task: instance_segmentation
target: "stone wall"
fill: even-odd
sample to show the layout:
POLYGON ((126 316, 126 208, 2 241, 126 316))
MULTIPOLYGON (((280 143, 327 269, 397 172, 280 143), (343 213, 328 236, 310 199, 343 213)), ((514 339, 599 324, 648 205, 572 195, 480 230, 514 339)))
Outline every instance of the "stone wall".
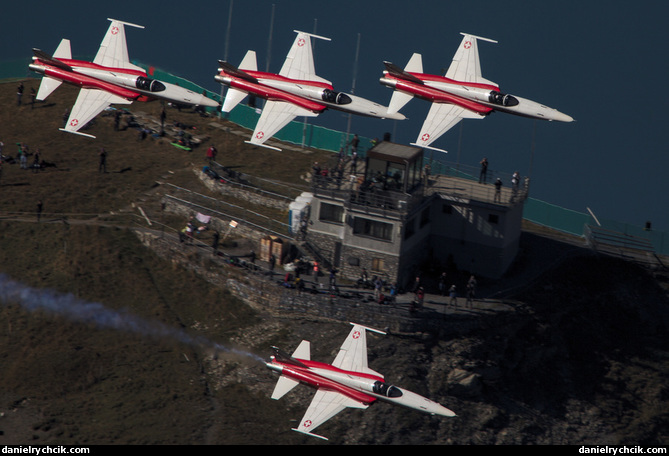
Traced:
POLYGON ((161 258, 196 272, 206 280, 218 286, 224 287, 233 295, 260 313, 285 318, 306 318, 323 320, 355 322, 395 333, 411 333, 453 331, 457 322, 458 331, 462 329, 462 324, 451 317, 447 320, 434 309, 423 309, 417 312, 410 312, 407 304, 379 304, 359 296, 354 297, 334 296, 322 290, 314 293, 308 289, 301 292, 295 289, 282 286, 279 282, 283 275, 275 274, 271 275, 268 271, 261 269, 252 270, 227 263, 224 257, 212 257, 210 251, 181 244, 175 236, 152 233, 144 230, 137 230, 136 234, 144 245, 156 252, 161 258))

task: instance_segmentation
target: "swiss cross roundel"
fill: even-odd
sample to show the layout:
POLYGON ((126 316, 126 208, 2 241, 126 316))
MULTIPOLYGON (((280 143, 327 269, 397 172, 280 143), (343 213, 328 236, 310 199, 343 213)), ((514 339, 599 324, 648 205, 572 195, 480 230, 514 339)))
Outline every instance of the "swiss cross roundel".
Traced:
POLYGON ((308 428, 309 427, 313 424, 311 420, 306 420, 303 425, 308 428))
POLYGON ((79 122, 78 119, 73 119, 70 121, 70 125, 73 127, 77 126, 79 122))
POLYGON ((113 26, 115 27, 112 27, 111 32, 112 35, 115 35, 119 33, 119 28, 117 26, 113 26))
POLYGON ((352 336, 354 339, 358 339, 361 335, 359 331, 355 331, 352 336))
POLYGON ((264 132, 261 131, 256 134, 256 139, 262 139, 264 136, 264 132))
POLYGON ((300 47, 304 46, 305 44, 305 40, 302 38, 301 37, 298 41, 297 45, 300 47))
POLYGON ((426 133, 422 135, 421 138, 422 141, 426 141, 429 140, 430 136, 428 133, 426 133))
POLYGON ((466 41, 464 44, 464 48, 467 49, 471 48, 472 45, 471 41, 466 41))

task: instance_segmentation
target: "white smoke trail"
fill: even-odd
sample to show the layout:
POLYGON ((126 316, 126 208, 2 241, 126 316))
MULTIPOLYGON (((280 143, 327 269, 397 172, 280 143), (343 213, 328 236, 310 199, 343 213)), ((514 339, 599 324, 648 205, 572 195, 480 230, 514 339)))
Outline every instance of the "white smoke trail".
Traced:
POLYGON ((95 324, 99 327, 131 332, 140 335, 161 338, 169 338, 197 348, 213 349, 219 352, 234 354, 250 358, 265 363, 261 357, 246 351, 224 346, 200 336, 193 336, 180 329, 171 327, 162 323, 143 319, 124 310, 113 310, 100 303, 83 301, 70 294, 63 294, 47 289, 34 289, 9 278, 4 274, 0 274, 0 302, 5 303, 15 302, 25 309, 31 312, 40 310, 52 314, 64 317, 72 321, 95 324))

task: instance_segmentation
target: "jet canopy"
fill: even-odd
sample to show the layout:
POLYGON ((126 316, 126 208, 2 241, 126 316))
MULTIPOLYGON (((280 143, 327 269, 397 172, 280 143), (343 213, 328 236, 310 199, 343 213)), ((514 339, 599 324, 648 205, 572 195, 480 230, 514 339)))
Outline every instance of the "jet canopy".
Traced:
POLYGON ((339 105, 349 104, 353 101, 349 96, 344 93, 334 91, 330 89, 324 89, 322 95, 322 100, 326 102, 339 105))
POLYGON ((160 92, 166 90, 165 85, 159 81, 139 76, 136 81, 136 87, 141 90, 145 91, 154 92, 160 92))
POLYGON ((489 102, 502 106, 515 106, 519 104, 519 101, 514 96, 495 91, 491 91, 489 95, 489 102))
POLYGON ((372 388, 374 393, 380 395, 387 397, 394 398, 400 397, 403 395, 402 391, 398 388, 380 381, 376 381, 372 388))

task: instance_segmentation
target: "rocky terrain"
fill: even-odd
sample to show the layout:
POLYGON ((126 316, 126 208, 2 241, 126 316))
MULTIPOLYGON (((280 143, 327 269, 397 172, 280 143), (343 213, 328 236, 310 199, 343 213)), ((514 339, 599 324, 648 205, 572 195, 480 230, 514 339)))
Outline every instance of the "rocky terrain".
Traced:
MULTIPOLYGON (((128 209, 139 201, 146 211, 160 212, 146 197, 163 179, 206 194, 207 190, 192 172, 202 166, 205 148, 186 153, 163 139, 138 140, 136 130, 113 131, 111 117, 100 117, 92 128, 98 139, 72 137, 57 130, 63 110, 73 102, 76 92, 62 87, 46 105, 16 107, 13 82, 0 85, 0 139, 11 154, 19 141, 40 148, 44 158, 58 165, 35 173, 5 163, 0 182, 0 365, 0 444, 428 444, 432 445, 563 444, 669 445, 669 291, 667 270, 654 271, 533 233, 524 233, 519 259, 507 276, 497 283, 483 282, 479 300, 494 296, 514 305, 514 312, 461 312, 435 333, 368 335, 369 364, 390 382, 441 402, 459 415, 452 419, 439 418, 378 402, 366 410, 346 410, 318 429, 329 441, 308 438, 292 431, 314 395, 308 387, 298 387, 279 401, 269 399, 277 377, 263 365, 273 344, 290 351, 303 339, 311 340, 313 360, 331 362, 350 327, 347 322, 322 321, 309 316, 281 318, 252 309, 230 293, 177 262, 167 261, 142 245, 129 226, 107 226, 98 215, 128 209), (25 300, 7 292, 8 283, 15 280, 28 290, 54 290, 64 298, 58 311, 27 307, 25 300), (99 303, 114 316, 112 324, 76 311, 80 303, 99 303), (109 148, 111 173, 97 173, 98 147, 109 148), (34 207, 41 198, 45 210, 38 224, 34 207)), ((291 152, 290 161, 243 145, 242 140, 192 112, 170 112, 170 116, 190 125, 217 145, 225 160, 251 174, 266 172, 297 185, 315 157, 326 156, 317 151, 291 152)), ((161 106, 136 104, 130 107, 156 113, 161 106)), ((178 228, 183 221, 165 218, 166 225, 178 228)))

